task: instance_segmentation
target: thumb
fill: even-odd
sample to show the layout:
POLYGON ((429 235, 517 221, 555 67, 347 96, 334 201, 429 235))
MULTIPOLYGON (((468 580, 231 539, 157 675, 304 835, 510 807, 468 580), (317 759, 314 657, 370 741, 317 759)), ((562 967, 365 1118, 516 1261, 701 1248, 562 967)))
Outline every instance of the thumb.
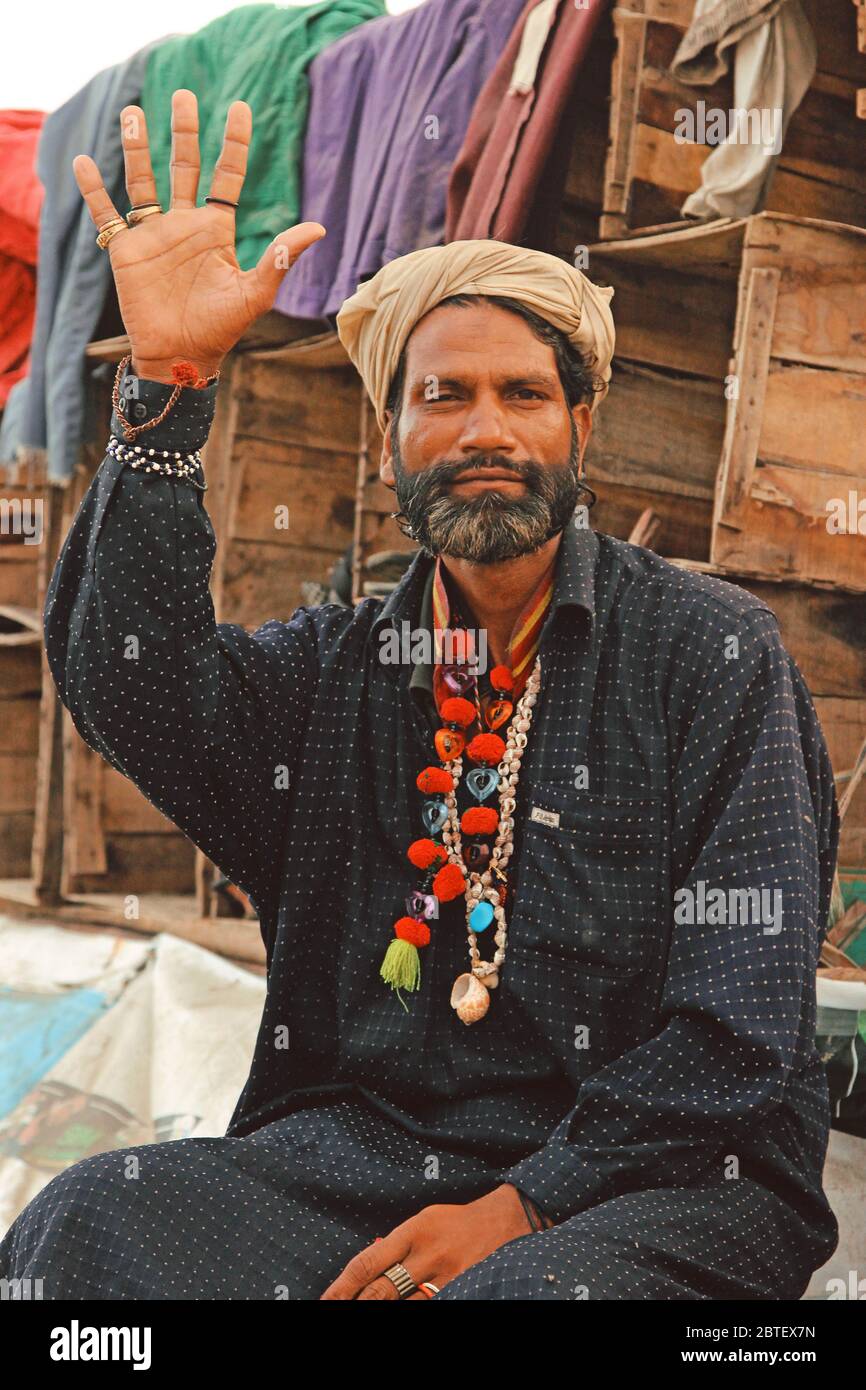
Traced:
POLYGON ((263 307, 263 311, 271 307, 274 298, 287 271, 307 248, 326 235, 326 229, 318 222, 304 222, 293 227, 277 236, 264 251, 256 266, 245 274, 250 280, 253 296, 263 307))

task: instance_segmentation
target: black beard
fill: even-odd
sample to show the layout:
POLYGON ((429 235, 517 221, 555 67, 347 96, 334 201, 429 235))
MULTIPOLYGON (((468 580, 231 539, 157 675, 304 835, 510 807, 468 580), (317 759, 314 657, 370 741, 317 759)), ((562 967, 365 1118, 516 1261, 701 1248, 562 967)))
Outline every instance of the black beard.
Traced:
POLYGON ((535 552, 569 523, 583 488, 579 475, 579 441, 573 421, 570 459, 563 465, 542 466, 531 460, 518 464, 500 454, 478 454, 453 462, 443 462, 411 475, 404 470, 395 431, 391 431, 396 493, 410 536, 431 556, 444 555, 480 564, 498 563, 535 552), (526 482, 526 496, 515 498, 493 490, 461 500, 448 490, 455 476, 481 467, 509 473, 526 482))

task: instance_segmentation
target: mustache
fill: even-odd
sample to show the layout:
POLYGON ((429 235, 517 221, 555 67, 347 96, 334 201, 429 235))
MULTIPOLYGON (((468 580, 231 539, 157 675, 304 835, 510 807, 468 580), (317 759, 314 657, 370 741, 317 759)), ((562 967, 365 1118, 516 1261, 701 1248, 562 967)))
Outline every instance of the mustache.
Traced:
POLYGON ((517 462, 499 454, 479 454, 455 461, 445 461, 431 466, 413 478, 413 482, 423 478, 425 490, 430 491, 446 487, 460 475, 478 471, 492 471, 513 474, 516 480, 521 480, 530 485, 537 484, 544 476, 546 470, 533 460, 517 462))

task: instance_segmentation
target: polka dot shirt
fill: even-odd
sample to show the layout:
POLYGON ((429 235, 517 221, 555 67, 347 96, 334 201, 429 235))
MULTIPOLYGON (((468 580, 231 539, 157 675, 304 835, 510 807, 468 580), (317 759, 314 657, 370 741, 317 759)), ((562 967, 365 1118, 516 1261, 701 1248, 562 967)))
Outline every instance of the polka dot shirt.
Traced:
MULTIPOLYGON (((640 547, 569 524, 558 551, 555 593, 541 639, 542 684, 520 777, 506 961, 486 1019, 467 1028, 449 1006, 450 986, 469 960, 462 903, 445 904, 421 959, 421 988, 402 1004, 378 974, 394 926, 419 878, 405 851, 424 832, 416 773, 437 759, 410 662, 383 663, 383 629, 417 625, 432 559, 420 552, 389 599, 289 609, 252 631, 216 622, 208 584, 216 543, 202 491, 185 481, 143 473, 107 456, 86 493, 60 554, 44 607, 47 654, 60 694, 83 738, 181 828, 255 902, 267 951, 269 989, 250 1073, 227 1134, 246 1136, 301 1109, 358 1098, 420 1141, 475 1158, 500 1182, 513 1182, 557 1222, 620 1194, 719 1180, 735 1170, 820 1222, 828 1217, 820 1179, 830 1123, 826 1079, 815 1048, 815 969, 827 911, 839 829, 831 767, 812 703, 768 606, 735 585, 680 569, 640 547)), ((149 439, 149 447, 184 452, 204 444, 216 391, 189 392, 149 439)), ((141 381, 138 402, 152 419, 169 388, 141 381)))

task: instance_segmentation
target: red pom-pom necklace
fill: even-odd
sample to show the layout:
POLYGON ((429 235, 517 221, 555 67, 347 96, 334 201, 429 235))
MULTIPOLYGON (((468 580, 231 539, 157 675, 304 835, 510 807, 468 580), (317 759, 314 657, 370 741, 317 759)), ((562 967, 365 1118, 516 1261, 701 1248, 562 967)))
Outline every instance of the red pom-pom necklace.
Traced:
MULTIPOLYGON (((507 870, 513 847, 515 796, 520 768, 540 684, 540 660, 538 656, 515 709, 515 679, 510 668, 500 663, 490 671, 491 697, 482 705, 475 676, 468 662, 435 668, 434 689, 447 691, 436 703, 444 725, 434 735, 435 749, 444 767, 427 766, 415 781, 424 798, 422 816, 428 836, 411 842, 406 856, 425 875, 421 883, 406 899, 408 914, 394 922, 394 934, 379 972, 403 1002, 399 989, 418 990, 420 983, 419 949, 430 941, 430 923, 439 920, 439 905, 464 896, 471 971, 456 978, 450 1003, 466 1025, 482 1018, 489 1008, 489 991, 496 987, 505 957, 507 870), (471 796, 479 803, 459 815, 456 796, 463 771, 463 754, 476 765, 465 778, 471 796), (492 960, 481 959, 478 936, 494 926, 492 960), (471 839, 464 859, 461 835, 471 839), (469 731, 475 723, 480 729, 467 741, 469 731), (498 804, 483 805, 497 792, 498 804), (496 837, 492 845, 483 843, 482 837, 496 837)), ((470 636, 466 633, 463 651, 472 651, 470 636)))

